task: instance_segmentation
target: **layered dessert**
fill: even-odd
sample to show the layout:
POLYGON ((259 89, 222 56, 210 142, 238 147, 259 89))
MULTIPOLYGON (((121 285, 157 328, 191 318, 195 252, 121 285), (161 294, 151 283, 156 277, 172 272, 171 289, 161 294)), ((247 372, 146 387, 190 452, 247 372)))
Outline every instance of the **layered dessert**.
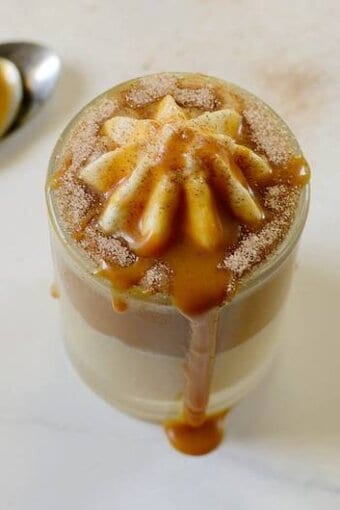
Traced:
POLYGON ((291 132, 270 108, 257 98, 232 84, 202 75, 164 73, 133 80, 112 89, 95 100, 78 115, 62 136, 52 157, 48 185, 48 197, 56 272, 66 324, 68 349, 76 367, 87 382, 107 400, 141 417, 165 422, 169 438, 179 450, 194 454, 207 453, 219 443, 222 433, 218 426, 221 416, 254 385, 271 359, 276 342, 274 327, 288 289, 296 244, 303 227, 307 210, 306 185, 309 179, 309 168, 291 132))

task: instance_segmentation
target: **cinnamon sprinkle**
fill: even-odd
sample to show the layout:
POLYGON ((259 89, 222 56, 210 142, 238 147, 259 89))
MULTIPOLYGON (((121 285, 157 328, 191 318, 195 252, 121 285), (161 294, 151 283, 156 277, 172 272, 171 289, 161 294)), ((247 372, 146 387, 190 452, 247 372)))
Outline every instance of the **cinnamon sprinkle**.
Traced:
POLYGON ((70 233, 75 230, 79 230, 83 220, 89 213, 92 207, 94 207, 97 201, 95 193, 90 190, 76 178, 70 167, 69 170, 64 173, 60 179, 59 185, 56 187, 54 192, 55 200, 66 228, 70 233))
POLYGON ((270 162, 276 165, 286 165, 296 152, 291 135, 288 128, 284 128, 282 124, 273 114, 269 107, 265 105, 257 99, 253 98, 245 101, 245 106, 242 113, 250 129, 250 136, 257 149, 264 152, 268 158, 270 162))
POLYGON ((118 237, 105 235, 97 228, 91 224, 84 230, 84 235, 78 244, 86 251, 91 254, 92 258, 96 261, 104 261, 107 263, 112 263, 117 264, 122 267, 126 267, 134 263, 137 259, 136 255, 131 251, 125 241, 118 237))
POLYGON ((126 102, 133 108, 144 106, 161 98, 170 93, 178 103, 185 107, 195 107, 206 111, 213 110, 217 103, 216 95, 212 87, 208 85, 197 87, 180 87, 178 81, 174 76, 160 75, 156 75, 143 78, 130 90, 125 94, 126 102))
POLYGON ((133 108, 144 106, 168 94, 170 94, 176 85, 176 78, 168 75, 161 74, 157 75, 147 76, 140 79, 137 84, 127 91, 125 97, 127 104, 133 108))
POLYGON ((170 283, 172 274, 171 270, 168 265, 162 262, 158 262, 151 267, 146 273, 139 285, 146 290, 153 293, 169 294, 170 283))
POLYGON ((106 148, 104 138, 98 136, 99 130, 104 121, 113 116, 119 105, 117 101, 106 98, 96 102, 84 115, 81 121, 74 126, 69 136, 69 140, 66 146, 65 151, 71 154, 72 162, 71 168, 75 173, 81 166, 85 164, 90 156, 95 153, 97 157, 102 153, 104 153, 106 148))
POLYGON ((228 268, 239 278, 249 271, 255 266, 265 260, 267 256, 271 254, 280 241, 285 237, 294 219, 297 204, 301 191, 297 188, 291 188, 283 184, 274 186, 268 188, 265 196, 264 203, 266 207, 275 213, 273 219, 266 224, 259 232, 253 233, 248 233, 240 242, 236 249, 225 257, 222 267, 228 268))

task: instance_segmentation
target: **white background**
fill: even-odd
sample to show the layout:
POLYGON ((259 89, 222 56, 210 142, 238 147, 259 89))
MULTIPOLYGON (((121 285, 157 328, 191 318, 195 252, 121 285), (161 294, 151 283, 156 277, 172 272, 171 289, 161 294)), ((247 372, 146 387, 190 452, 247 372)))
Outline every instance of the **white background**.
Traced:
POLYGON ((340 308, 340 202, 340 3, 336 0, 169 0, 57 0, 0 0, 0 41, 11 39, 35 39, 53 46, 63 59, 64 71, 54 99, 31 123, 0 145, 0 510, 68 510, 183 509, 338 510, 340 506, 340 308), (234 410, 227 423, 226 440, 220 449, 202 459, 182 456, 169 447, 158 427, 131 419, 110 408, 80 382, 64 354, 57 303, 48 296, 52 277, 43 189, 48 158, 57 137, 66 122, 88 100, 111 85, 134 76, 161 70, 203 71, 239 83, 263 97, 284 116, 298 136, 313 169, 313 196, 309 220, 302 242, 294 284, 282 332, 285 342, 278 361, 259 388, 234 410))

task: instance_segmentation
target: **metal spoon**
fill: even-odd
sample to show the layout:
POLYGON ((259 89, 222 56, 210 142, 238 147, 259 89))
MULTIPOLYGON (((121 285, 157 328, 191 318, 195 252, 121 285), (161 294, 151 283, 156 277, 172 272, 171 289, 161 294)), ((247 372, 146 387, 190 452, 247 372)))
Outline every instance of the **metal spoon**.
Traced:
POLYGON ((50 49, 39 44, 26 42, 13 42, 11 43, 0 44, 0 56, 14 63, 20 72, 23 88, 23 95, 21 105, 14 122, 8 128, 7 133, 15 130, 28 120, 37 112, 40 107, 50 96, 54 90, 59 77, 61 65, 59 57, 50 49))

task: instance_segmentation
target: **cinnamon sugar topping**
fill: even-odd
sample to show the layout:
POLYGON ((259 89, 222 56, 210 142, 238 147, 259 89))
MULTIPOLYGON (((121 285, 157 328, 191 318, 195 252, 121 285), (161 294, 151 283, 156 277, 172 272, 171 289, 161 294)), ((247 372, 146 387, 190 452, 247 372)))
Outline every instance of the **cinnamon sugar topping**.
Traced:
POLYGON ((66 172, 61 178, 60 183, 56 188, 54 192, 56 201, 63 220, 68 231, 79 230, 84 220, 96 203, 96 197, 94 193, 76 179, 73 173, 69 172, 66 172))
POLYGON ((183 88, 184 89, 178 88, 174 91, 174 97, 177 102, 182 105, 186 107, 196 107, 201 108, 207 111, 210 111, 215 109, 217 103, 217 99, 212 88, 207 86, 202 88, 197 89, 183 88))
POLYGON ((138 259, 123 240, 114 236, 106 236, 97 228, 93 225, 89 225, 85 230, 85 234, 79 242, 80 246, 93 255, 91 256, 96 260, 101 260, 107 263, 112 263, 117 264, 121 267, 127 267, 135 262, 138 259))
POLYGON ((243 111, 243 115, 250 129, 250 137, 255 144, 257 149, 264 152, 268 158, 270 162, 276 165, 286 165, 296 152, 290 132, 282 124, 269 108, 259 101, 254 98, 245 102, 245 106, 243 111))
POLYGON ((78 170, 87 160, 93 153, 99 154, 105 152, 106 147, 103 139, 98 137, 98 132, 102 123, 113 115, 118 107, 117 101, 106 98, 96 102, 98 103, 91 107, 89 111, 85 113, 83 119, 72 129, 65 151, 72 157, 72 170, 78 170))
POLYGON ((255 233, 250 233, 244 236, 239 245, 232 253, 226 256, 223 263, 223 267, 230 269, 237 277, 241 277, 255 266, 264 260, 273 250, 283 238, 291 225, 295 215, 296 208, 300 193, 297 187, 293 189, 283 185, 276 185, 267 189, 264 202, 267 208, 276 213, 273 219, 264 225, 260 231, 255 233))
POLYGON ((178 81, 174 76, 165 75, 161 74, 147 77, 140 79, 136 85, 126 94, 126 100, 129 105, 133 107, 139 107, 144 106, 161 98, 169 94, 172 95, 178 104, 183 106, 200 108, 207 111, 214 109, 217 103, 216 94, 211 86, 199 86, 194 87, 184 86, 179 86, 178 81))
POLYGON ((151 267, 146 273, 140 283, 141 287, 150 292, 154 293, 169 294, 170 284, 172 272, 168 265, 162 262, 158 262, 151 267))
POLYGON ((170 93, 172 89, 176 86, 176 78, 172 76, 163 74, 155 76, 148 76, 140 79, 126 94, 125 98, 128 104, 133 108, 143 106, 152 102, 170 93))

